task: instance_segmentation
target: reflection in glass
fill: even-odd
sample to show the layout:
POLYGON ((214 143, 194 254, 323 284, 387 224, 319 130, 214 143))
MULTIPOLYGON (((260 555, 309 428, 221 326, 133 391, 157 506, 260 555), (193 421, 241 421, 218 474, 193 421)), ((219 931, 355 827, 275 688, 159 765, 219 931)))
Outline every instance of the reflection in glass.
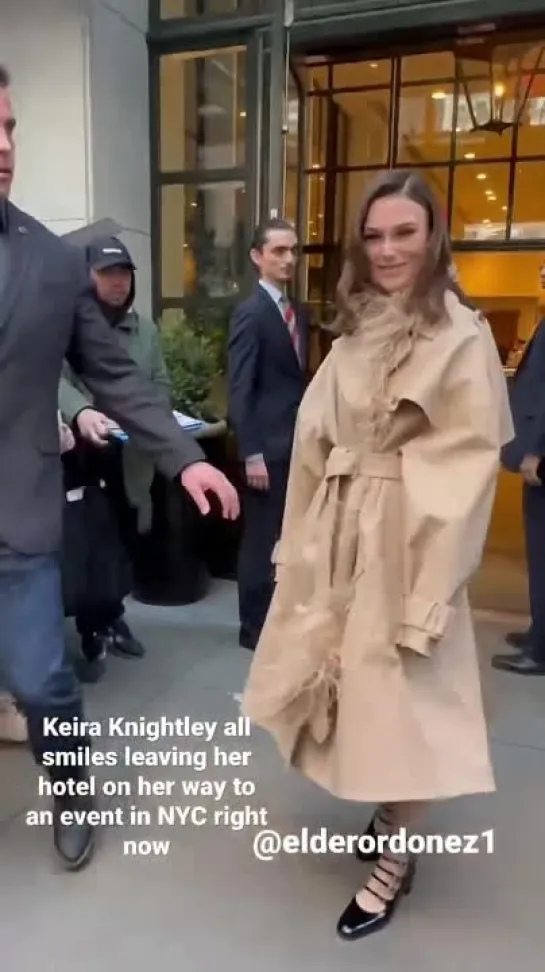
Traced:
POLYGON ((309 168, 320 168, 326 165, 328 126, 328 101, 326 96, 310 96, 307 102, 307 144, 305 165, 309 168))
POLYGON ((511 230, 511 239, 545 239, 545 195, 541 190, 545 166, 545 162, 525 162, 517 164, 516 171, 515 191, 511 230))
POLYGON ((532 83, 528 100, 525 106, 520 127, 518 133, 518 144, 517 148, 519 156, 532 155, 545 155, 545 73, 536 76, 532 83))
POLYGON ((480 241, 505 239, 508 201, 509 177, 509 163, 494 163, 482 166, 470 164, 457 166, 455 170, 454 181, 451 236, 456 240, 480 241))
POLYGON ((452 52, 432 52, 424 54, 412 55, 401 58, 401 77, 402 83, 413 82, 420 83, 428 81, 446 81, 454 79, 455 69, 454 56, 452 52))
POLYGON ((299 104, 299 92, 295 82, 290 72, 288 88, 287 107, 287 126, 285 156, 286 168, 286 177, 284 207, 284 217, 297 226, 298 212, 299 178, 300 149, 299 142, 300 127, 299 122, 300 109, 299 104))
POLYGON ((308 176, 306 189, 307 193, 307 200, 306 211, 308 215, 305 242, 313 245, 324 242, 325 199, 326 177, 324 174, 317 174, 308 176))
POLYGON ((444 84, 440 86, 427 85, 402 88, 400 96, 397 151, 397 160, 399 164, 408 164, 417 166, 425 162, 448 161, 451 153, 451 135, 453 124, 453 86, 444 84))
MULTIPOLYGON (((456 125, 457 132, 456 143, 456 150, 457 158, 505 158, 510 156, 512 150, 513 128, 507 128, 503 133, 480 130, 472 132, 473 122, 468 104, 469 99, 475 113, 475 117, 479 124, 485 124, 490 115, 490 86, 489 79, 481 75, 481 77, 469 79, 466 86, 467 94, 461 88, 458 99, 456 125)), ((507 115, 512 114, 512 110, 507 109, 507 115)))
POLYGON ((386 165, 388 159, 389 133, 390 95, 389 89, 378 89, 374 91, 366 91, 335 94, 335 101, 346 117, 348 130, 347 152, 348 166, 366 165, 386 165))
POLYGON ((245 224, 245 187, 242 181, 196 185, 164 185, 161 190, 162 238, 162 297, 168 299, 192 296, 205 296, 211 298, 236 296, 246 267, 245 224))
POLYGON ((226 15, 238 12, 248 12, 261 13, 261 0, 161 0, 160 7, 160 14, 162 19, 169 19, 187 17, 226 15))
POLYGON ((336 197, 337 217, 338 222, 344 222, 344 239, 349 238, 354 231, 364 194, 370 185, 384 169, 346 172, 346 197, 336 197))
POLYGON ((160 68, 161 100, 161 168, 164 173, 197 169, 223 169, 243 165, 245 160, 246 113, 245 70, 245 52, 243 48, 207 52, 199 55, 178 53, 161 57, 160 68))
POLYGON ((338 64, 333 67, 333 85, 334 89, 351 88, 360 88, 372 86, 389 86, 391 79, 391 67, 392 63, 390 59, 384 59, 376 61, 352 62, 338 64))

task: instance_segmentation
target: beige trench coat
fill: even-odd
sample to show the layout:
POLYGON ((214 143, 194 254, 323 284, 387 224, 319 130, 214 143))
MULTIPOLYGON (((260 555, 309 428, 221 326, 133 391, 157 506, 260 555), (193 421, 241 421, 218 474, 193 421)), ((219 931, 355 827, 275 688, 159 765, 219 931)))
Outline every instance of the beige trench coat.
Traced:
POLYGON ((364 802, 438 799, 494 790, 474 634, 466 588, 481 560, 494 499, 501 446, 514 437, 505 380, 489 324, 449 293, 445 324, 421 330, 386 382, 384 429, 378 450, 362 448, 360 414, 363 361, 359 335, 338 338, 310 386, 299 412, 282 534, 275 554, 277 582, 273 601, 252 663, 242 701, 243 713, 273 736, 285 761, 337 797, 364 802))

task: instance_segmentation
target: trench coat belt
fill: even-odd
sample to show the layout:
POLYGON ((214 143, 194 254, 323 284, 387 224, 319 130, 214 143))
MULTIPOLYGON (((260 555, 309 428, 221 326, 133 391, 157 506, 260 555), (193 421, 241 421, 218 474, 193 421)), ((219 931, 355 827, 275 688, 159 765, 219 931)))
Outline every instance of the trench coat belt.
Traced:
POLYGON ((401 454, 394 452, 360 454, 355 450, 344 447, 336 446, 331 451, 327 459, 325 475, 327 480, 345 477, 353 478, 361 477, 384 480, 401 480, 401 454))

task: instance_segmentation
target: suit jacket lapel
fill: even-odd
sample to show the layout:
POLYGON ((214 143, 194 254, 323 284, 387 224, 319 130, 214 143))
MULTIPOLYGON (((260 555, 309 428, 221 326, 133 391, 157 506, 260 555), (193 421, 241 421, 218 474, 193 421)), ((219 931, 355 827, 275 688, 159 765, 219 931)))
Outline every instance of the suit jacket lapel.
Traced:
POLYGON ((8 231, 8 268, 7 279, 0 305, 0 329, 8 323, 13 312, 16 301, 28 277, 31 264, 31 236, 30 231, 16 208, 10 205, 8 209, 9 226, 8 231))
MULTIPOLYGON (((295 365, 300 371, 301 367, 288 326, 282 315, 281 310, 267 291, 262 286, 258 285, 258 293, 259 299, 264 301, 270 313, 271 321, 274 320, 276 329, 289 350, 295 365)), ((293 304, 298 330, 299 341, 302 341, 302 332, 301 321, 299 317, 300 312, 300 308, 293 304)), ((300 344, 301 352, 304 345, 300 344)))

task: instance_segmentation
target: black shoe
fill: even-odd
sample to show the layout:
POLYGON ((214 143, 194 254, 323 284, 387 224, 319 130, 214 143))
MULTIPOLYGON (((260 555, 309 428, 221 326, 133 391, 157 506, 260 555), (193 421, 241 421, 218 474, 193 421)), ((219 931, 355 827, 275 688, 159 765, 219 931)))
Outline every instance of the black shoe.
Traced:
POLYGON ((110 640, 108 643, 108 650, 114 655, 125 658, 141 658, 145 656, 145 650, 143 645, 134 636, 126 623, 122 620, 118 620, 107 629, 110 640))
POLYGON ((375 817, 373 817, 370 822, 365 832, 364 837, 368 837, 374 844, 374 849, 364 850, 357 846, 355 853, 356 857, 362 862, 367 862, 379 860, 380 854, 377 844, 378 835, 375 826, 375 817))
MULTIPOLYGON (((337 934, 345 940, 352 941, 363 938, 383 928, 389 923, 402 896, 411 892, 415 870, 415 862, 411 859, 404 874, 397 892, 391 900, 383 899, 376 891, 372 893, 383 902, 384 908, 378 913, 368 912, 361 908, 354 897, 341 916, 337 925, 337 934)), ((387 886, 385 882, 374 872, 375 879, 387 886)))
POLYGON ((82 656, 75 661, 76 674, 80 682, 90 684, 97 683, 105 675, 106 669, 107 652, 113 642, 113 637, 102 632, 82 635, 81 644, 82 656))
POLYGON ((54 847, 65 870, 75 871, 80 869, 90 861, 94 847, 94 828, 87 822, 66 822, 61 819, 64 812, 87 811, 92 810, 92 801, 87 797, 54 797, 53 819, 54 847))
POLYGON ((545 662, 539 662, 533 659, 530 655, 524 654, 519 654, 515 655, 497 655, 492 658, 492 667, 497 670, 525 675, 545 676, 545 662))
POLYGON ((507 635, 505 640, 508 645, 519 650, 526 650, 530 645, 530 631, 525 631, 523 632, 512 632, 507 635))

